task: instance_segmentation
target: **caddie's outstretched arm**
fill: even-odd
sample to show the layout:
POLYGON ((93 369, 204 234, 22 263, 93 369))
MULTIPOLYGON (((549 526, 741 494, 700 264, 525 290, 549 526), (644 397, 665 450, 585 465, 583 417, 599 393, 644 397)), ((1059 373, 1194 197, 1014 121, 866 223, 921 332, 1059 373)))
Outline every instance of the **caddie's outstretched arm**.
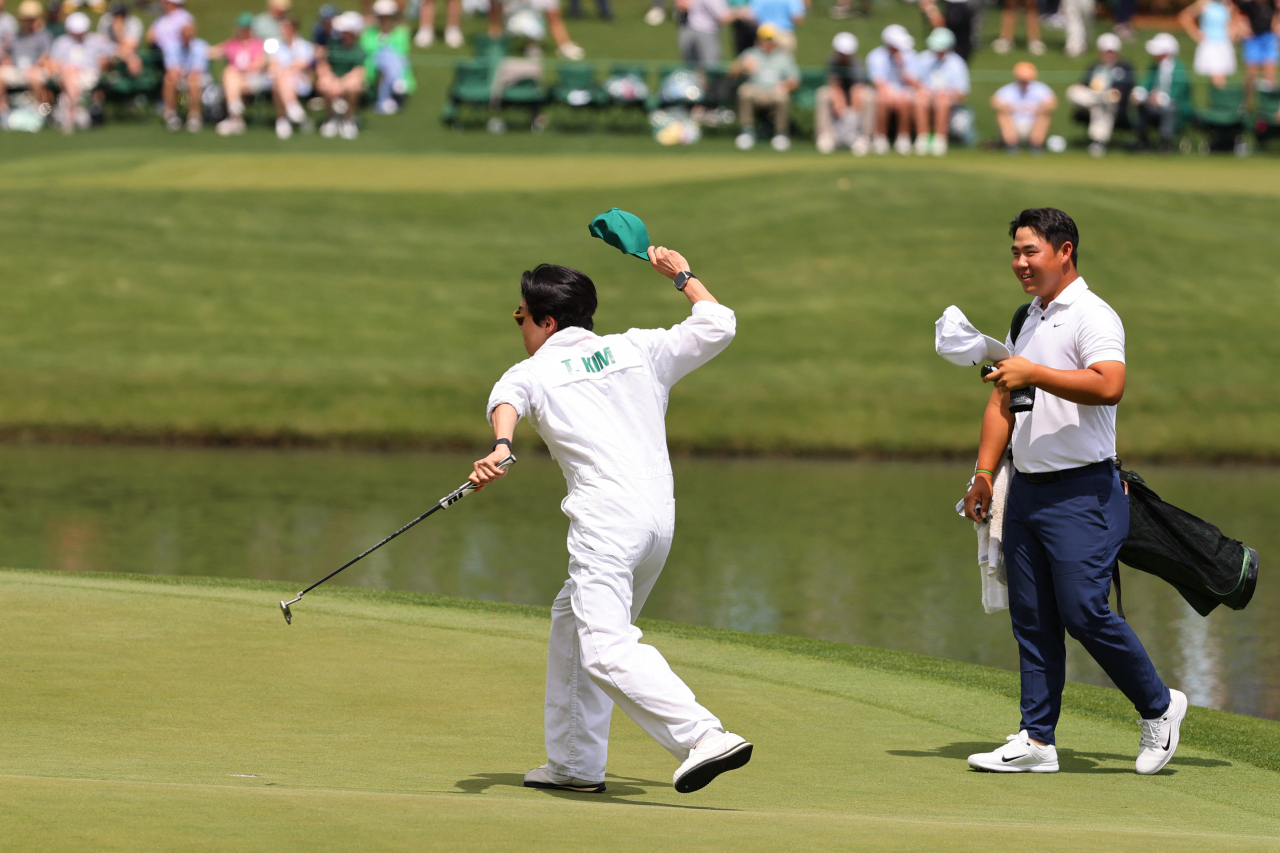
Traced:
MULTIPOLYGON (((511 453, 510 444, 495 444, 493 451, 482 459, 476 461, 473 466, 474 470, 469 477, 470 481, 482 487, 506 475, 507 470, 497 465, 511 453)), ((509 443, 513 438, 515 426, 519 417, 517 410, 511 404, 503 403, 495 407, 492 413, 492 424, 496 441, 505 439, 509 443)))
MULTIPOLYGON (((686 259, 678 252, 662 247, 651 246, 648 250, 649 258, 654 269, 669 280, 674 280, 679 273, 692 271, 686 259)), ((706 301, 718 303, 697 277, 693 277, 688 280, 682 291, 692 304, 706 301)))

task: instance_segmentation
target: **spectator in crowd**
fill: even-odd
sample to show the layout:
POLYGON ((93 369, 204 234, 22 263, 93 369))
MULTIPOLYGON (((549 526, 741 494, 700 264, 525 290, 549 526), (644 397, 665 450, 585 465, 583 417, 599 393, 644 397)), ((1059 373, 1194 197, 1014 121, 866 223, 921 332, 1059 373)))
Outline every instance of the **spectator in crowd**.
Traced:
POLYGON ((77 129, 87 129, 90 125, 90 114, 83 101, 95 93, 102 73, 114 56, 114 45, 104 35, 90 32, 91 24, 89 17, 84 12, 75 12, 67 17, 65 24, 66 32, 54 39, 50 48, 48 60, 51 79, 56 82, 60 91, 58 109, 61 129, 69 135, 77 129))
MULTIPOLYGON (((609 4, 609 0, 596 0, 597 7, 600 19, 607 21, 612 21, 614 16, 609 4)), ((583 16, 581 5, 581 0, 569 0, 569 16, 575 19, 581 19, 583 16)))
POLYGON ((1112 31, 1126 41, 1131 41, 1137 36, 1132 24, 1132 20, 1136 7, 1136 0, 1114 0, 1111 7, 1113 22, 1112 31))
POLYGON ((803 22, 806 12, 805 0, 750 0, 749 13, 754 24, 757 28, 765 24, 773 25, 776 34, 775 38, 776 46, 793 57, 797 46, 795 31, 796 27, 803 22))
POLYGON ((377 90, 375 112, 387 115, 398 113, 401 100, 415 91, 416 83, 409 60, 410 38, 408 27, 400 20, 400 9, 396 0, 376 0, 372 7, 376 25, 365 29, 359 42, 366 55, 366 79, 376 79, 377 90))
MULTIPOLYGON (((418 28, 414 38, 414 44, 420 48, 428 48, 434 41, 435 35, 434 22, 435 18, 436 0, 421 0, 417 16, 418 28)), ((450 49, 458 49, 464 46, 465 40, 461 27, 462 9, 462 0, 446 0, 446 24, 444 32, 444 42, 450 49)))
POLYGON ((186 26, 195 24, 195 18, 185 7, 185 0, 161 0, 161 14, 151 24, 147 32, 147 40, 165 53, 177 48, 183 41, 182 31, 186 26))
POLYGON ((789 130, 791 93, 800 83, 799 69, 792 55, 778 44, 776 26, 766 23, 759 26, 756 46, 746 51, 731 64, 730 74, 747 78, 738 90, 739 120, 742 130, 734 144, 741 150, 750 150, 755 144, 755 110, 762 109, 771 112, 774 132, 771 144, 775 151, 787 151, 790 146, 789 130))
POLYGON ((364 26, 363 17, 357 12, 344 12, 335 17, 331 26, 336 37, 317 61, 317 90, 326 103, 327 117, 320 129, 321 137, 330 138, 340 135, 343 139, 354 140, 359 135, 353 111, 358 107, 364 88, 366 54, 358 41, 364 26))
POLYGON ((45 8, 44 29, 54 40, 65 33, 63 0, 49 0, 45 8))
POLYGON ((114 46, 116 58, 124 65, 129 75, 135 77, 142 72, 142 61, 137 52, 145 33, 145 26, 140 17, 130 14, 127 4, 121 0, 114 0, 99 20, 96 31, 109 39, 114 46))
POLYGON ((733 16, 724 0, 676 0, 676 6, 684 15, 677 32, 678 46, 682 61, 693 65, 710 66, 718 64, 721 60, 722 49, 721 26, 730 22, 733 16))
POLYGON ((316 57, 316 47, 299 34, 296 20, 288 16, 281 20, 281 34, 275 50, 269 54, 269 72, 271 77, 273 98, 277 118, 275 127, 278 138, 284 140, 292 137, 294 125, 307 125, 308 118, 298 99, 309 97, 313 89, 312 74, 316 57))
POLYGON ((1199 75, 1209 77, 1214 88, 1223 88, 1228 78, 1236 72, 1237 65, 1235 48, 1231 33, 1232 9, 1222 0, 1197 0, 1179 13, 1178 18, 1180 24, 1197 44, 1192 69, 1199 75))
POLYGON ((967 64, 973 47, 975 13, 967 0, 919 0, 921 10, 932 29, 947 29, 953 33, 955 40, 954 52, 967 64))
POLYGON ((202 104, 204 88, 208 77, 209 45, 204 40, 197 37, 197 27, 193 17, 179 29, 176 41, 171 42, 162 50, 165 72, 162 91, 164 104, 164 119, 166 127, 173 132, 180 131, 183 125, 177 114, 178 93, 184 89, 188 96, 188 106, 186 126, 189 133, 199 133, 203 126, 202 104))
POLYGON ((731 55, 735 57, 754 46, 755 42, 757 26, 752 18, 751 7, 751 0, 726 0, 732 17, 731 36, 733 46, 731 55))
POLYGON ((1104 157, 1111 137, 1118 112, 1126 109, 1135 81, 1135 70, 1120 54, 1122 43, 1119 36, 1109 32, 1100 34, 1096 42, 1099 58, 1085 73, 1081 81, 1068 87, 1066 94, 1071 103, 1088 111, 1089 117, 1088 131, 1090 156, 1104 157))
POLYGON ((1236 6, 1249 23, 1248 37, 1243 44, 1243 56, 1245 67, 1245 87, 1247 108, 1253 109, 1255 88, 1260 88, 1266 91, 1275 91, 1277 83, 1277 65, 1280 60, 1280 38, 1276 35, 1280 27, 1280 19, 1277 15, 1275 0, 1234 0, 1236 6))
POLYGON ((50 100, 47 85, 46 62, 53 38, 39 25, 43 10, 38 0, 22 0, 17 10, 17 32, 9 42, 7 51, 0 53, 0 118, 8 113, 7 90, 29 90, 32 97, 37 103, 44 104, 50 100))
POLYGON ((324 48, 329 45, 332 35, 332 22, 339 13, 337 6, 329 2, 319 7, 317 20, 313 27, 312 36, 312 42, 318 48, 324 48))
POLYGON ((834 37, 827 65, 827 82, 815 91, 815 138, 817 150, 824 154, 832 153, 837 147, 849 147, 856 156, 865 156, 870 148, 870 135, 874 127, 874 101, 870 93, 864 68, 857 55, 858 40, 851 32, 841 32, 834 37))
POLYGON ((995 113, 1002 139, 1008 153, 1017 154, 1021 143, 1027 143, 1033 154, 1041 153, 1050 128, 1053 113, 1057 107, 1057 99, 1052 89, 1037 79, 1038 73, 1035 65, 1029 62, 1020 62, 1014 65, 1013 73, 1015 80, 999 89, 992 97, 990 103, 995 113))
POLYGON ((209 59, 225 59, 221 80, 227 108, 227 117, 216 125, 218 135, 226 136, 242 134, 245 130, 244 113, 244 99, 246 95, 255 96, 267 92, 271 84, 267 71, 267 61, 263 40, 253 34, 253 16, 248 13, 241 13, 236 20, 232 37, 209 49, 208 53, 209 59))
POLYGON ((490 0, 488 18, 488 35, 492 38, 499 38, 505 30, 528 36, 529 30, 517 21, 517 16, 526 17, 531 14, 545 16, 546 26, 557 45, 557 53, 563 58, 573 61, 585 59, 585 51, 571 40, 561 14, 558 0, 490 0))
POLYGON ((6 10, 5 0, 0 0, 0 58, 6 55, 10 44, 18 31, 18 23, 16 18, 6 10))
POLYGON ((267 0, 266 9, 251 18, 251 27, 252 35, 259 40, 264 41, 270 38, 279 38, 282 20, 289 15, 291 8, 291 0, 267 0))
POLYGON ((866 60, 867 74, 875 91, 876 127, 871 149, 880 156, 889 151, 888 134, 890 117, 896 115, 897 125, 895 148, 899 154, 906 155, 911 153, 910 120, 918 85, 913 73, 915 61, 914 39, 902 25, 892 24, 884 28, 881 35, 882 43, 869 53, 866 60))
POLYGON ((913 76, 920 83, 916 93, 916 124, 917 132, 915 153, 919 155, 931 154, 935 156, 946 155, 952 111, 963 102, 971 90, 968 66, 955 50, 956 36, 947 28, 937 28, 931 32, 926 42, 927 50, 917 55, 913 76), (928 132, 932 121, 932 135, 928 132))
POLYGON ((1035 56, 1044 55, 1046 48, 1041 38, 1039 17, 1040 13, 1037 0, 1004 0, 1000 36, 990 44, 996 54, 1006 54, 1012 49, 1015 37, 1017 12, 1020 5, 1025 7, 1024 16, 1029 51, 1035 56))
POLYGON ((1065 27, 1065 37, 1064 54, 1070 58, 1078 58, 1086 52, 1089 28, 1094 16, 1095 0, 1061 0, 1061 12, 1065 27))
POLYGON ((1153 124, 1159 129, 1159 153, 1169 154, 1173 137, 1177 129, 1179 118, 1190 110, 1190 81, 1186 67, 1177 59, 1180 47, 1176 38, 1168 33, 1159 33, 1147 42, 1145 48, 1154 61, 1143 83, 1133 89, 1131 98, 1136 107, 1136 128, 1139 150, 1146 150, 1149 145, 1149 129, 1153 124))

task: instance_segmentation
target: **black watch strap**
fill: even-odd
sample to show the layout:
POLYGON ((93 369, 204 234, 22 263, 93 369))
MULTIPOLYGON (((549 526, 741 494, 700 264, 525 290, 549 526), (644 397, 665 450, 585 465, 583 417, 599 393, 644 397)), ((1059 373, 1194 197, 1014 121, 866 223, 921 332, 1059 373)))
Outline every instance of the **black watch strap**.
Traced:
POLYGON ((493 446, 495 450, 499 444, 506 445, 509 452, 512 448, 511 440, 504 438, 499 438, 495 440, 493 446))
POLYGON ((677 290, 683 291, 689 280, 696 278, 698 277, 690 271, 682 271, 674 278, 673 283, 677 290))

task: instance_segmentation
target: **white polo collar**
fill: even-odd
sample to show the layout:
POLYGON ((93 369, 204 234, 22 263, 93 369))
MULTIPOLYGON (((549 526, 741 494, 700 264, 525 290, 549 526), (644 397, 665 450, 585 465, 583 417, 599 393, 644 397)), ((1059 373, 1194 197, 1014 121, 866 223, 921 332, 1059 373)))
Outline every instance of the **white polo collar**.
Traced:
POLYGON ((556 347, 573 347, 587 340, 598 337, 595 333, 580 326, 572 326, 558 331, 545 341, 543 347, 551 346, 556 347))
MULTIPOLYGON (((1050 304, 1050 310, 1059 305, 1068 307, 1089 290, 1083 276, 1078 278, 1065 288, 1050 304)), ((1033 301, 1032 306, 1034 310, 1043 312, 1045 310, 1042 305, 1041 298, 1037 296, 1033 301)))

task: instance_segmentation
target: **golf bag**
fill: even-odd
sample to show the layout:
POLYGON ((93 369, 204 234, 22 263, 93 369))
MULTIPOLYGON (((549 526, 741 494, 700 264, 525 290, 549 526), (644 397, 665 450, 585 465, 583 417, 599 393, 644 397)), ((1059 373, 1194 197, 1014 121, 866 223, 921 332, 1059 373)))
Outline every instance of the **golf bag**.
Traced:
POLYGON ((1239 611, 1248 604, 1255 591, 1258 567, 1258 552, 1238 541, 1227 537, 1215 526, 1163 501, 1137 473, 1120 469, 1119 476, 1128 486, 1130 521, 1128 538, 1119 553, 1119 560, 1129 566, 1156 576, 1173 586, 1200 616, 1206 616, 1220 604, 1239 611))

